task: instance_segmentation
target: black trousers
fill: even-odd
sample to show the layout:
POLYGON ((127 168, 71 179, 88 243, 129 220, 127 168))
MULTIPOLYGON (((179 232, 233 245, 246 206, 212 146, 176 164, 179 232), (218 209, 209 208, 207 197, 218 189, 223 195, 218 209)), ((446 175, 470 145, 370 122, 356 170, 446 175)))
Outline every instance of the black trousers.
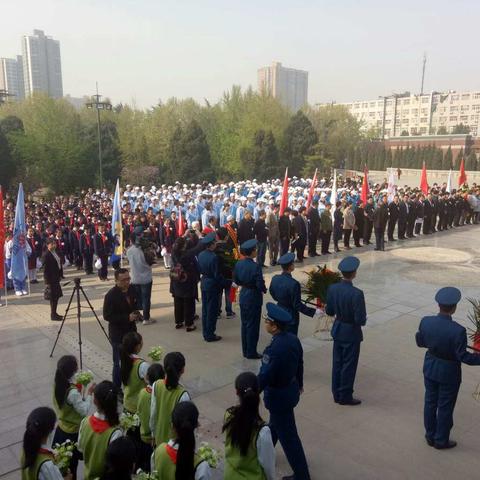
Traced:
POLYGON ((195 309, 195 297, 180 298, 182 297, 174 297, 174 315, 176 324, 184 324, 188 327, 193 325, 194 321, 195 309))
POLYGON ((84 253, 83 258, 84 265, 84 269, 86 274, 89 274, 93 273, 93 253, 84 253))
POLYGON ((390 219, 388 223, 387 231, 387 235, 389 240, 393 240, 393 235, 395 228, 397 220, 395 219, 390 219))
POLYGON ((51 315, 52 317, 56 315, 57 315, 57 309, 59 298, 51 298, 50 301, 51 315))
POLYGON ((282 256, 287 253, 288 253, 289 249, 289 246, 290 242, 288 238, 286 239, 281 239, 280 242, 280 256, 282 256))
POLYGON ((362 239, 363 229, 359 228, 353 230, 353 238, 355 246, 359 247, 361 246, 360 241, 361 237, 362 239))
POLYGON ((366 244, 370 243, 372 232, 373 226, 373 222, 365 217, 364 221, 363 236, 363 240, 364 244, 366 244))
POLYGON ((407 226, 406 233, 407 237, 412 237, 414 233, 415 223, 415 219, 407 219, 407 226))
POLYGON ((405 237, 407 224, 405 219, 399 219, 398 224, 398 238, 400 239, 404 239, 405 237))
POLYGON ((344 229, 344 239, 343 237, 344 245, 345 247, 349 247, 350 238, 352 230, 350 229, 344 229))
POLYGON ((385 229, 383 228, 379 228, 375 227, 376 247, 378 250, 382 250, 382 252, 385 248, 384 237, 385 229))
POLYGON ((303 261, 304 257, 304 254, 306 245, 305 241, 297 240, 297 241, 295 244, 295 248, 298 260, 303 261))
POLYGON ((312 229, 309 231, 308 246, 308 254, 309 256, 313 256, 317 253, 316 251, 318 236, 318 229, 312 229))
POLYGON ((328 251, 332 232, 331 231, 327 231, 325 232, 321 232, 321 253, 325 255, 328 251))

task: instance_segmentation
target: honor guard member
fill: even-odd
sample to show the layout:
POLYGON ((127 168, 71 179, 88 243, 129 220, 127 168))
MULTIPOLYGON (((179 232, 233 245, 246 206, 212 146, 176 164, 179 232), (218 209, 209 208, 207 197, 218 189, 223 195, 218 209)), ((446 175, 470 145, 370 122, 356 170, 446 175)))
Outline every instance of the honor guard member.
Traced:
POLYGON ((263 299, 263 294, 267 292, 262 272, 262 266, 254 261, 257 251, 257 242, 254 238, 241 244, 240 249, 245 258, 237 262, 234 269, 233 277, 235 284, 241 287, 239 299, 241 315, 241 330, 242 348, 243 356, 248 359, 259 359, 263 357, 257 351, 257 347, 259 336, 260 324, 263 299))
POLYGON ((338 267, 343 276, 343 280, 339 283, 331 285, 327 292, 326 310, 327 315, 336 316, 331 332, 334 341, 333 348, 332 377, 332 390, 334 401, 342 405, 359 405, 361 401, 353 397, 353 389, 360 351, 360 344, 363 339, 362 328, 366 322, 366 309, 363 291, 353 286, 352 282, 356 275, 357 270, 360 264, 360 260, 353 256, 348 256, 341 261, 338 267))
POLYGON ((270 415, 270 427, 274 444, 279 440, 287 458, 294 475, 283 477, 284 480, 309 480, 310 476, 306 459, 302 444, 297 431, 294 414, 294 409, 299 401, 300 395, 303 391, 303 350, 299 339, 294 335, 286 331, 288 325, 292 323, 291 315, 287 310, 273 303, 267 303, 266 307, 267 311, 265 322, 266 331, 272 335, 272 341, 263 354, 262 363, 258 377, 260 390, 264 392, 264 404, 270 415))
POLYGON ((448 438, 453 424, 453 413, 461 381, 461 362, 471 365, 480 365, 480 355, 467 352, 467 338, 466 329, 451 318, 461 297, 461 292, 455 287, 444 287, 437 292, 435 300, 439 305, 439 314, 432 316, 423 317, 416 335, 416 342, 419 347, 427 348, 424 360, 423 370, 425 387, 424 413, 425 437, 428 444, 438 449, 449 449, 454 447, 458 444, 448 438))
POLYGON ((202 330, 205 341, 210 342, 221 341, 221 337, 215 334, 218 313, 219 311, 219 303, 220 293, 224 287, 226 281, 222 275, 219 266, 219 260, 214 251, 216 247, 216 237, 215 233, 211 232, 201 239, 199 242, 207 247, 198 255, 198 264, 201 275, 202 313, 202 330))
POLYGON ((299 282, 291 276, 295 268, 294 261, 296 256, 292 253, 287 253, 279 258, 278 263, 282 269, 282 273, 273 276, 269 289, 270 294, 277 304, 289 311, 293 321, 287 328, 288 332, 298 335, 299 321, 299 316, 300 312, 308 316, 312 317, 317 313, 316 309, 306 306, 301 300, 301 287, 299 282))

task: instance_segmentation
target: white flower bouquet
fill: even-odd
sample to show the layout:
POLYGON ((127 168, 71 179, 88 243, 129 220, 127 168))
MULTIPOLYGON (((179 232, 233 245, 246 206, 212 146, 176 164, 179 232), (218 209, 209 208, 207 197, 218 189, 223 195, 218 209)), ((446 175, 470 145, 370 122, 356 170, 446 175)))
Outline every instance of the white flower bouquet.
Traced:
POLYGON ((92 373, 88 371, 81 371, 76 374, 75 379, 75 383, 79 384, 85 387, 86 386, 90 384, 93 380, 93 378, 94 378, 92 373))
POLYGON ((133 477, 134 480, 159 480, 159 476, 157 471, 153 471, 150 473, 144 472, 143 470, 139 469, 133 477))
POLYGON ((157 362, 161 360, 164 352, 162 347, 158 346, 154 347, 152 347, 149 352, 148 355, 153 361, 157 362))
POLYGON ((120 416, 120 426, 122 430, 126 433, 131 430, 132 430, 140 425, 140 420, 139 415, 126 412, 123 412, 120 416))
POLYGON ((207 462, 211 468, 217 468, 220 462, 220 456, 218 452, 210 445, 206 442, 201 442, 200 448, 197 451, 197 453, 201 459, 207 462))
POLYGON ((72 460, 73 454, 77 447, 76 443, 70 440, 66 440, 64 443, 55 445, 53 451, 55 459, 55 463, 63 475, 67 474, 72 460))

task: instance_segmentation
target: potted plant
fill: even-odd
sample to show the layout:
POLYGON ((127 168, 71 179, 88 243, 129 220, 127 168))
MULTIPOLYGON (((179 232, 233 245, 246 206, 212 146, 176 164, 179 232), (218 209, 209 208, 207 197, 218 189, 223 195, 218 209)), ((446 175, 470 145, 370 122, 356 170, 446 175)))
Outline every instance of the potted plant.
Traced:
POLYGON ((473 328, 469 328, 469 336, 473 342, 473 348, 480 351, 480 300, 468 298, 467 300, 469 301, 473 308, 471 312, 468 313, 467 317, 473 326, 473 328))

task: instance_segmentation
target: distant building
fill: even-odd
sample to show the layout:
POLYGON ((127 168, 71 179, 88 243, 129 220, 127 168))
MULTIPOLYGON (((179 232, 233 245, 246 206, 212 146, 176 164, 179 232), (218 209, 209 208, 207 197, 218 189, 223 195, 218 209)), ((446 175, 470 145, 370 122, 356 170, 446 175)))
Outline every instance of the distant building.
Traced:
MULTIPOLYGON (((362 122, 365 129, 377 129, 381 137, 394 137, 402 135, 430 135, 440 133, 451 134, 456 126, 460 124, 468 126, 472 136, 480 135, 480 125, 479 121, 480 109, 480 90, 471 92, 433 92, 429 94, 415 95, 409 92, 382 97, 375 100, 356 101, 348 103, 342 103, 356 119, 362 122)), ((332 103, 316 105, 321 108, 332 103)))
POLYGON ((277 62, 273 62, 272 66, 263 67, 258 70, 258 90, 271 94, 274 98, 278 98, 283 105, 295 112, 308 103, 308 72, 306 71, 283 67, 281 63, 277 62))
POLYGON ((455 157, 462 149, 466 156, 473 150, 476 154, 480 154, 480 138, 476 138, 471 135, 461 134, 448 134, 446 135, 432 135, 410 136, 389 137, 384 140, 384 144, 387 149, 396 150, 409 148, 420 148, 432 146, 441 149, 444 153, 450 147, 455 159, 455 157))
POLYGON ((25 97, 23 67, 23 61, 21 56, 17 56, 16 59, 8 58, 0 58, 0 90, 5 90, 9 96, 8 98, 14 100, 20 100, 25 97))
POLYGON ((79 97, 72 97, 72 96, 68 94, 63 98, 67 101, 77 110, 81 110, 90 99, 87 95, 81 98, 79 97))
POLYGON ((61 98, 63 94, 62 72, 61 67, 60 42, 49 37, 45 36, 44 32, 40 30, 34 30, 33 35, 26 35, 22 37, 23 69, 24 75, 25 95, 28 96, 36 92, 43 92, 54 98, 61 98))

